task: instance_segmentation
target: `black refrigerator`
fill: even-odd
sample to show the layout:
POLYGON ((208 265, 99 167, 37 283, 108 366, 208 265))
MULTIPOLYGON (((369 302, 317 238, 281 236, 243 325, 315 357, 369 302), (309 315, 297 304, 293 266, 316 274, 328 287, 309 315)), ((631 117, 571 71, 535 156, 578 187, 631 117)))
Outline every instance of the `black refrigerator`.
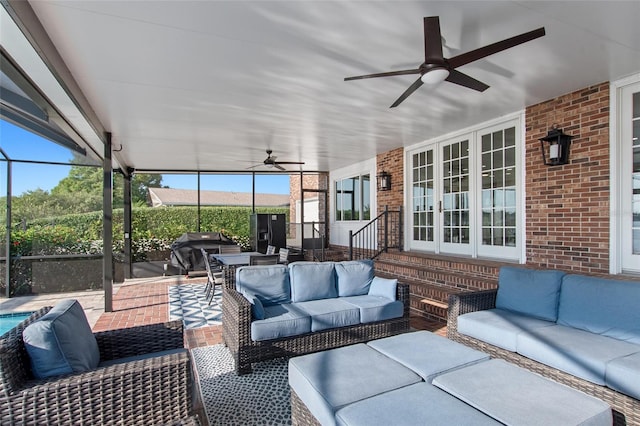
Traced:
POLYGON ((276 247, 276 252, 281 248, 286 247, 286 218, 285 214, 271 214, 261 213, 259 214, 252 214, 250 220, 250 229, 251 245, 253 250, 258 252, 265 253, 268 245, 272 245, 276 247))

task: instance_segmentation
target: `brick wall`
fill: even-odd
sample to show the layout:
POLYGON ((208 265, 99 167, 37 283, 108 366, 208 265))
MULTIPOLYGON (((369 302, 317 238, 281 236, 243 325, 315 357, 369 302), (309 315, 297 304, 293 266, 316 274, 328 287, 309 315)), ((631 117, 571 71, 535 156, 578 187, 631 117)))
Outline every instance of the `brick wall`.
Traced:
POLYGON ((403 192, 404 184, 404 148, 401 147, 385 153, 378 154, 376 159, 377 165, 377 173, 380 174, 383 170, 391 175, 392 189, 388 191, 377 191, 377 177, 373 183, 377 192, 377 210, 378 214, 384 211, 385 206, 388 206, 390 210, 396 210, 404 204, 403 192))
POLYGON ((526 154, 526 206, 525 210, 527 227, 526 244, 527 264, 534 267, 559 269, 584 273, 609 273, 609 194, 610 183, 609 172, 609 83, 602 83, 526 108, 526 154), (555 122, 565 133, 574 137, 571 144, 569 164, 557 166, 545 166, 542 161, 539 138, 544 137, 555 122))
MULTIPOLYGON (((328 173, 319 173, 315 174, 304 174, 302 178, 302 184, 304 189, 319 190, 328 190, 328 173)), ((295 223, 296 219, 297 201, 301 199, 301 193, 300 176, 291 174, 289 179, 290 181, 290 221, 295 223)), ((308 199, 318 197, 319 201, 318 207, 319 211, 319 217, 320 221, 329 221, 325 216, 326 207, 330 207, 328 197, 325 197, 323 193, 319 193, 305 192, 305 198, 308 199)), ((291 238, 295 238, 297 229, 293 228, 290 230, 291 238)), ((311 236, 305 235, 308 239, 311 236)), ((326 230, 328 235, 329 229, 326 230)))

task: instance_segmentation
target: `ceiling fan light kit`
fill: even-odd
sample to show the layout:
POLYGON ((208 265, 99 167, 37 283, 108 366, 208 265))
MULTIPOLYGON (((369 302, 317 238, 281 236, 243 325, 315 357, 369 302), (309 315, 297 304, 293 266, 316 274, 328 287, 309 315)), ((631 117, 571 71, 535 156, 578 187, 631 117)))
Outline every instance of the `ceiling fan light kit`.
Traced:
POLYGON ((446 68, 442 67, 437 67, 439 68, 434 68, 424 73, 421 77, 421 81, 425 84, 434 86, 443 82, 450 74, 450 73, 446 68))
POLYGON ((481 92, 485 91, 489 86, 457 70, 459 67, 545 35, 544 27, 497 42, 448 59, 443 57, 442 40, 438 16, 423 18, 424 29, 425 61, 416 69, 393 71, 344 78, 345 81, 402 75, 417 74, 421 76, 391 105, 392 109, 400 104, 423 84, 434 86, 442 82, 446 81, 481 92))

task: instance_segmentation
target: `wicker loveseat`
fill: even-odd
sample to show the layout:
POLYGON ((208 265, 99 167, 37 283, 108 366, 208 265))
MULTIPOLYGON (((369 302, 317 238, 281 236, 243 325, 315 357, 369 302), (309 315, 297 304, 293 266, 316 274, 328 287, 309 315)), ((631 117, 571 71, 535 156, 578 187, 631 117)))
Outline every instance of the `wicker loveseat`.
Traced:
POLYGON ((0 425, 128 425, 181 424, 198 424, 194 417, 189 417, 192 401, 192 374, 188 351, 178 349, 184 347, 182 321, 94 333, 99 349, 101 366, 93 370, 43 379, 35 379, 31 371, 29 356, 23 342, 23 330, 47 313, 52 307, 47 307, 39 310, 17 326, 0 337, 0 425), (174 352, 166 355, 150 357, 144 355, 164 351, 174 352), (138 359, 117 363, 113 361, 130 357, 138 359))
POLYGON ((615 425, 640 425, 640 401, 637 397, 640 384, 640 346, 638 328, 640 313, 637 308, 640 298, 640 283, 568 274, 558 271, 533 270, 524 268, 501 268, 498 289, 451 295, 449 301, 447 336, 451 339, 518 365, 596 397, 612 405, 615 425))
POLYGON ((393 282, 395 290, 391 296, 395 301, 387 300, 384 306, 369 305, 369 292, 375 285, 372 280, 385 281, 374 277, 372 263, 368 263, 369 275, 361 280, 349 279, 350 289, 345 290, 345 271, 357 264, 346 262, 295 262, 287 265, 241 267, 237 270, 235 288, 224 287, 222 300, 223 326, 223 338, 235 361, 237 374, 246 374, 252 371, 251 363, 277 358, 295 356, 377 339, 409 331, 409 288, 407 284, 393 282), (271 296, 258 296, 264 301, 268 319, 262 324, 256 320, 256 296, 247 298, 247 290, 250 286, 246 281, 254 281, 255 288, 272 287, 271 296), (276 312, 269 319, 269 311, 274 312, 281 308, 287 318, 283 321, 294 325, 295 331, 287 335, 279 330, 273 330, 271 320, 278 320, 276 312), (348 314, 328 312, 325 306, 334 306, 338 309, 349 310, 348 314), (319 289, 330 289, 328 294, 318 294, 319 289), (341 275, 334 270, 334 266, 343 271, 341 275), (267 327, 267 332, 260 328, 261 324, 267 327), (257 279, 264 272, 264 280, 257 279), (304 313, 291 315, 292 311, 304 313), (311 328, 304 332, 304 325, 311 328), (381 317, 370 316, 371 312, 381 317), (277 286, 272 285, 275 279, 277 286))

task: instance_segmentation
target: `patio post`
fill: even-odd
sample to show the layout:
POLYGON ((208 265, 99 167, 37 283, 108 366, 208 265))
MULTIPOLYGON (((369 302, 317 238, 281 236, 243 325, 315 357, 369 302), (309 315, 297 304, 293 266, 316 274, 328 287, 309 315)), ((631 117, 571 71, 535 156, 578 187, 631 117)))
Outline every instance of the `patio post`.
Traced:
POLYGON ((123 220, 124 242, 124 278, 127 279, 132 277, 132 216, 131 187, 134 170, 132 168, 128 168, 123 174, 124 180, 124 192, 123 196, 124 202, 123 220))
MULTIPOLYGON (((6 253, 5 274, 6 296, 8 299, 10 296, 11 268, 11 202, 12 194, 11 190, 12 182, 12 163, 9 159, 7 162, 7 181, 6 204, 6 234, 5 245, 6 253)), ((7 158, 6 154, 2 150, 2 154, 7 158)))
POLYGON ((104 154, 103 167, 103 286, 105 294, 105 312, 113 312, 112 299, 113 275, 112 230, 112 191, 113 187, 112 166, 112 141, 110 132, 105 132, 104 154))

